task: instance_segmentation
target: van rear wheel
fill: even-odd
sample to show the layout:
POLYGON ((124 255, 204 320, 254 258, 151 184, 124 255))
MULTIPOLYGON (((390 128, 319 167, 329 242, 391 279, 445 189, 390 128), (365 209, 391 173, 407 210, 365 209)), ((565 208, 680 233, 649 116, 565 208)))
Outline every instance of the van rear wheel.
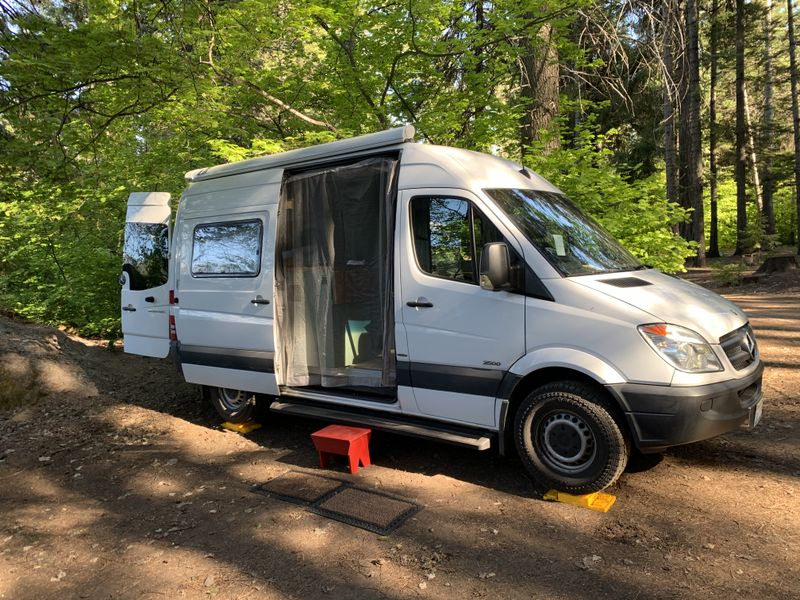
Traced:
POLYGON ((602 490, 613 484, 624 471, 629 453, 628 444, 623 429, 615 419, 607 399, 601 392, 579 382, 554 382, 536 389, 523 400, 515 416, 514 429, 515 444, 524 465, 532 477, 546 488, 574 494, 586 494, 602 490))
POLYGON ((208 398, 221 417, 227 422, 236 423, 244 423, 254 418, 256 406, 255 395, 244 391, 218 387, 203 386, 203 390, 204 396, 208 398))

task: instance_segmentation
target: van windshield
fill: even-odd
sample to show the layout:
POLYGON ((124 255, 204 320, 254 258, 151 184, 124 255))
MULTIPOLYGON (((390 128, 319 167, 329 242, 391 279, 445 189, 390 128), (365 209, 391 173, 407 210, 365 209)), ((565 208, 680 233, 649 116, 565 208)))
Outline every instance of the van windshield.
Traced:
POLYGON ((527 189, 487 189, 486 192, 517 226, 528 239, 563 275, 568 276, 627 271, 645 268, 604 229, 561 194, 527 189))

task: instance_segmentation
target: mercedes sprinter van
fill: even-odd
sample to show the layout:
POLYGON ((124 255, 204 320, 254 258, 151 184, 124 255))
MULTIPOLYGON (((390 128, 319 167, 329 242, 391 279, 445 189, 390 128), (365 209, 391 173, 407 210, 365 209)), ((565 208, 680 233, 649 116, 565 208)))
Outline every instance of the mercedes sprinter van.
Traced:
POLYGON ((121 294, 125 351, 152 357, 174 356, 187 382, 198 384, 225 420, 249 420, 258 401, 270 410, 437 439, 482 450, 515 448, 531 475, 544 487, 579 494, 605 489, 620 476, 632 451, 655 452, 757 424, 762 412, 762 364, 748 318, 736 305, 705 289, 643 265, 550 183, 518 164, 497 157, 454 148, 414 143, 412 126, 288 152, 189 172, 173 223, 168 193, 132 193, 128 201, 121 294))

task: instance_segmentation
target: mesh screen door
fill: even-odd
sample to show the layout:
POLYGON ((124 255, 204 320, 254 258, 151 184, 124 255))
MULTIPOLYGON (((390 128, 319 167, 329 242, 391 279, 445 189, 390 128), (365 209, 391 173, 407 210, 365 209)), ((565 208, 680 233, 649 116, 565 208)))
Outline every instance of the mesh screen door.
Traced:
POLYGON ((395 387, 394 323, 392 251, 396 189, 397 158, 375 157, 350 164, 286 175, 283 182, 276 235, 275 306, 277 334, 276 365, 279 383, 287 386, 366 387, 395 387))

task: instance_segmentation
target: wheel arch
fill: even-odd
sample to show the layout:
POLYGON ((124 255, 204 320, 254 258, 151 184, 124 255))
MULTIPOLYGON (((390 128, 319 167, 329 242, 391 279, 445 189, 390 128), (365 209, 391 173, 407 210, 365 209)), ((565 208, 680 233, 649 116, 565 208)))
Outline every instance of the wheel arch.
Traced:
POLYGON ((517 410, 524 399, 534 390, 546 384, 561 381, 575 381, 580 382, 591 387, 606 397, 619 425, 631 439, 633 437, 628 420, 625 416, 625 409, 617 395, 609 392, 602 381, 584 371, 573 367, 559 366, 547 366, 532 371, 521 377, 515 376, 509 371, 510 379, 514 382, 504 381, 506 389, 500 410, 498 435, 499 439, 499 451, 501 455, 505 455, 509 448, 514 448, 512 436, 513 432, 513 425, 517 410))

